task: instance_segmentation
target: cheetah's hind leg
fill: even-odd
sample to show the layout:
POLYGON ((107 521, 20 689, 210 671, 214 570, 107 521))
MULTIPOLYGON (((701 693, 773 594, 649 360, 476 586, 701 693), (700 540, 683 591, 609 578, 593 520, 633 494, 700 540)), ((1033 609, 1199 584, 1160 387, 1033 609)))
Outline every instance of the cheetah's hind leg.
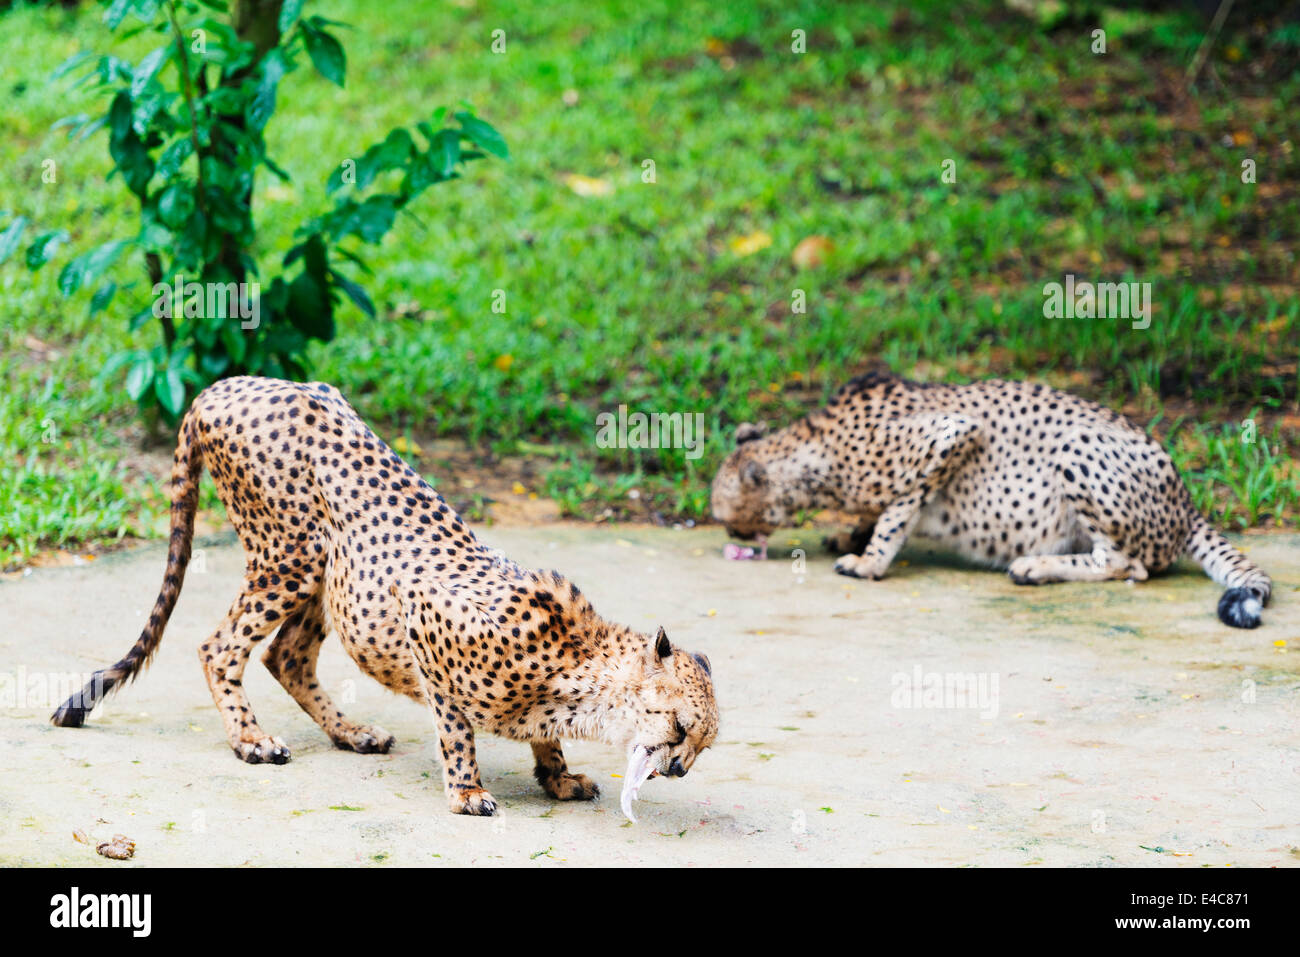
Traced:
POLYGON ((257 723, 242 684, 243 672, 254 645, 273 631, 286 616, 293 614, 295 601, 257 583, 266 579, 255 569, 250 568, 243 587, 220 626, 199 648, 199 656, 214 700, 222 717, 230 745, 240 759, 251 764, 269 763, 284 764, 290 760, 290 748, 280 739, 266 734, 257 723))
POLYGON ((1057 582, 1097 582, 1111 580, 1145 581, 1148 577, 1148 570, 1140 559, 1127 554, 1102 532, 1094 520, 1087 517, 1080 517, 1080 525, 1085 537, 1094 544, 1091 553, 1030 555, 1017 558, 1009 566, 1008 573, 1015 584, 1033 585, 1057 582))
POLYGON ((1010 577, 1019 585, 1060 581, 1146 580, 1150 572, 1162 572, 1184 549, 1188 532, 1169 490, 1178 484, 1177 472, 1167 454, 1158 445, 1105 428, 1080 428, 1065 435, 1054 463, 1057 481, 1076 515, 1077 537, 1091 543, 1091 553, 1062 555, 1032 555, 1014 559, 1009 568, 1010 577))
POLYGON ((1091 553, 1059 555, 1055 554, 1022 556, 1014 560, 1007 571, 1014 582, 1021 585, 1034 585, 1058 582, 1097 582, 1111 580, 1124 580, 1145 581, 1149 575, 1145 567, 1138 559, 1126 556, 1104 542, 1099 542, 1091 553))
POLYGON ((395 738, 380 727, 359 725, 347 720, 320 684, 316 672, 318 655, 326 634, 324 611, 319 592, 300 610, 288 618, 263 656, 263 663, 302 708, 325 732, 338 748, 363 753, 387 753, 395 742, 395 738))

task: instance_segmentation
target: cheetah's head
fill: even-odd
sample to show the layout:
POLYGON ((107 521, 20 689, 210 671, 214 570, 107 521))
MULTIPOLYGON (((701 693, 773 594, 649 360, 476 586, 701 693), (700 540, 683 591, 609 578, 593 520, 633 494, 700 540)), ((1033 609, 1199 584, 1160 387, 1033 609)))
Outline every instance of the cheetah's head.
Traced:
POLYGON ((716 736, 719 720, 709 661, 704 655, 674 648, 661 627, 656 636, 648 642, 639 665, 641 672, 637 700, 624 734, 629 761, 623 787, 622 808, 632 821, 631 802, 643 781, 658 775, 682 777, 686 775, 701 752, 712 745, 716 736))
POLYGON ((730 536, 744 540, 763 539, 777 528, 790 524, 791 516, 771 483, 764 455, 765 445, 759 441, 766 434, 766 424, 742 423, 736 430, 737 447, 723 463, 714 479, 711 494, 711 508, 714 519, 722 523, 730 536))

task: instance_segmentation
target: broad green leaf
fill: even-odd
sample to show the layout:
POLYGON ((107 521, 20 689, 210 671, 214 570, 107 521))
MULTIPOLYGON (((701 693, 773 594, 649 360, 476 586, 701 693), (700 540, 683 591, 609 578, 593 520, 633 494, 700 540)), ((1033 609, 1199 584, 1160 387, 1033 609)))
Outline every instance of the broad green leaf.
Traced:
POLYGON ((305 258, 304 269, 322 285, 327 284, 328 266, 328 257, 323 237, 318 233, 311 235, 303 245, 305 258))
POLYGON ((186 392, 180 369, 174 366, 170 366, 159 371, 154 380, 155 393, 163 407, 173 418, 178 417, 184 409, 186 392))
POLYGON ((135 239, 136 244, 147 252, 164 252, 175 245, 175 233, 154 218, 150 217, 143 222, 140 232, 135 239))
POLYGON ((246 116, 251 127, 259 131, 264 129, 275 109, 278 84, 288 70, 281 50, 277 48, 270 51, 263 60, 261 66, 261 74, 256 91, 247 108, 246 116))
POLYGON ((125 385, 128 396, 134 401, 139 401, 146 393, 152 384, 155 373, 155 365, 152 358, 147 355, 140 355, 128 371, 125 385))
POLYGON ((102 274, 120 255, 131 243, 131 240, 117 240, 102 244, 89 252, 86 257, 87 260, 85 274, 87 280, 93 280, 102 274))
POLYGON ((138 196, 143 197, 154 172, 154 164, 143 142, 133 127, 133 107, 129 94, 123 90, 114 97, 109 113, 110 135, 110 153, 116 165, 117 170, 121 172, 130 190, 138 196))
POLYGON ((358 207, 355 223, 355 233, 367 243, 379 243, 392 227, 396 214, 396 208, 391 198, 387 196, 374 196, 369 198, 358 207))
POLYGON ((135 332, 154 317, 152 304, 143 308, 133 315, 129 321, 128 325, 129 331, 135 332))
POLYGON ((406 165, 414 151, 414 143, 410 134, 405 128, 392 129, 382 142, 369 148, 358 162, 356 172, 357 176, 356 189, 362 190, 369 186, 378 174, 387 170, 401 168, 406 165))
POLYGON ((339 41, 329 33, 303 22, 302 27, 305 46, 312 63, 323 76, 340 87, 344 86, 346 63, 345 53, 339 41))
POLYGON ((174 47, 169 43, 154 50, 143 58, 136 67, 133 73, 130 90, 133 99, 138 99, 165 64, 172 54, 174 47))
POLYGON ((88 314, 92 317, 106 309, 117 291, 117 286, 115 282, 110 281, 101 285, 92 296, 88 314))
POLYGON ((434 168, 443 179, 450 177, 460 159, 460 136, 455 130, 445 129, 438 132, 433 141, 430 151, 430 157, 434 168))
POLYGON ((165 180, 171 179, 180 168, 184 161, 193 153, 193 140, 188 136, 183 136, 175 140, 165 148, 159 157, 157 165, 157 174, 165 180))
POLYGON ((113 1, 104 15, 104 21, 108 26, 110 30, 116 30, 131 9, 134 4, 132 0, 113 0, 113 1))
POLYGON ((474 143, 483 149, 501 158, 508 158, 508 148, 504 139, 494 127, 469 113, 463 111, 455 113, 455 117, 459 121, 464 132, 474 143))
POLYGON ((322 339, 330 339, 333 334, 333 326, 330 302, 326 292, 315 278, 304 271, 297 276, 289 285, 288 315, 294 326, 310 336, 322 339))
POLYGON ((97 278, 114 262, 130 242, 124 240, 105 243, 75 258, 65 265, 58 278, 58 284, 61 292, 65 295, 72 295, 85 283, 90 282, 97 278))
MULTIPOLYGON (((63 230, 57 230, 44 233, 35 238, 28 248, 26 254, 26 263, 29 269, 35 270, 40 268, 52 259, 59 246, 69 240, 69 234, 63 230)), ((0 262, 4 261, 4 255, 0 250, 0 262)))
POLYGON ((335 270, 331 270, 330 274, 333 281, 361 311, 371 318, 375 318, 376 311, 373 303, 363 288, 335 270))
POLYGON ((67 263, 60 272, 57 282, 60 290, 66 297, 73 294, 81 287, 85 274, 85 256, 75 258, 67 263))
MULTIPOLYGON (((18 215, 0 235, 0 263, 4 262, 11 256, 18 246, 22 234, 28 223, 28 218, 18 215)), ((29 251, 29 262, 31 257, 29 251)))
POLYGON ((191 184, 184 182, 174 182, 161 192, 158 199, 158 216, 164 224, 174 230, 183 225, 193 212, 195 203, 191 184))
POLYGON ((120 369, 128 363, 136 361, 141 354, 138 350, 126 350, 115 354, 109 358, 98 374, 92 380, 97 386, 102 388, 120 369))
POLYGON ((50 76, 50 80, 55 80, 60 79, 81 65, 93 59, 95 55, 93 52, 84 50, 68 58, 55 69, 50 76))
POLYGON ((385 194, 371 197, 361 203, 349 200, 339 203, 335 210, 325 217, 325 224, 334 242, 348 235, 356 235, 367 243, 379 243, 393 224, 397 209, 393 196, 385 194))

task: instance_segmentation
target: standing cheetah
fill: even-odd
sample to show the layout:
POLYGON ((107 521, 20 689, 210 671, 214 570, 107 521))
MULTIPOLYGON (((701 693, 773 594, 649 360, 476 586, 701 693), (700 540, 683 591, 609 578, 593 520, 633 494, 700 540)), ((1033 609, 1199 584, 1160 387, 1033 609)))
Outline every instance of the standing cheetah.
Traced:
POLYGON ((429 705, 439 737, 447 799, 453 812, 489 816, 497 805, 481 784, 474 743, 474 726, 531 744, 539 784, 555 799, 593 799, 600 789, 588 777, 567 770, 560 738, 603 739, 628 749, 623 810, 643 780, 656 774, 683 776, 715 738, 718 722, 709 661, 673 647, 661 628, 653 638, 600 618, 575 586, 556 573, 529 572, 480 542, 436 491, 369 430, 336 389, 326 385, 243 377, 220 381, 197 396, 182 422, 172 475, 171 538, 165 578, 153 612, 134 647, 116 664, 98 673, 51 717, 55 725, 76 727, 107 692, 136 676, 153 656, 180 592, 191 549, 201 467, 206 463, 246 552, 245 582, 223 622, 198 652, 232 749, 244 762, 284 764, 291 756, 286 744, 260 729, 241 683, 245 666, 256 644, 276 632, 261 660, 340 749, 385 753, 395 744, 388 732, 346 720, 316 679, 317 657, 331 621, 352 659, 386 687, 429 705))
POLYGON ((1041 385, 995 380, 965 385, 921 385, 890 375, 872 374, 849 382, 824 408, 767 437, 761 427, 744 424, 737 429, 737 447, 720 468, 712 487, 712 513, 736 537, 766 536, 802 509, 835 508, 860 516, 856 530, 827 544, 844 553, 833 566, 841 575, 881 579, 910 534, 932 538, 971 558, 1007 570, 1017 584, 1118 579, 1144 580, 1189 552, 1215 582, 1228 588, 1218 605, 1219 618, 1232 627, 1255 628, 1272 589, 1270 578, 1223 538, 1196 510, 1169 456, 1156 441, 1119 414, 1097 404, 1041 385))

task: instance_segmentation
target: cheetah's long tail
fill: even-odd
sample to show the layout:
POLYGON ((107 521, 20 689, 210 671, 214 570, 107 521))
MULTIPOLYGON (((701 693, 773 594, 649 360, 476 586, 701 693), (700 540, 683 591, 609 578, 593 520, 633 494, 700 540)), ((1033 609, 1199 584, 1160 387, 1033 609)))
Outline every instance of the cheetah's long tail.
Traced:
POLYGON ((181 425, 172 471, 170 540, 165 577, 153 610, 138 640, 126 655, 113 666, 96 672, 82 689, 66 700, 50 718, 54 726, 81 727, 92 709, 116 687, 133 679, 146 667, 160 643, 162 634, 178 599, 191 553, 202 457, 195 441, 197 430, 195 414, 192 406, 181 425))
POLYGON ((1187 544, 1187 552, 1200 563, 1211 579, 1228 588, 1218 603, 1218 616, 1227 625, 1240 628, 1255 628, 1261 623, 1261 613, 1271 594, 1271 578, 1233 546, 1198 513, 1194 517, 1187 544))

